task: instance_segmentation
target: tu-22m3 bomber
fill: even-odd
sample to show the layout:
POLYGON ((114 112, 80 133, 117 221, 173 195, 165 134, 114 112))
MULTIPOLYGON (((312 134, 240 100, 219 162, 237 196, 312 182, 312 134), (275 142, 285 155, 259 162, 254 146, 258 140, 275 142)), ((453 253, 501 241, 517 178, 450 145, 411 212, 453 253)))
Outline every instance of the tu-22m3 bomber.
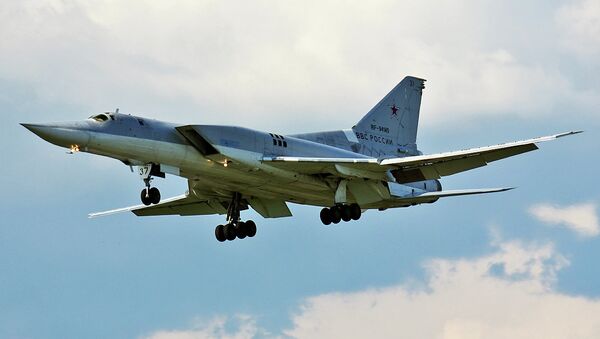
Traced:
POLYGON ((439 198, 506 191, 512 188, 443 190, 440 178, 484 166, 488 163, 538 149, 536 144, 578 133, 570 132, 492 146, 433 154, 423 154, 417 147, 417 132, 421 101, 425 79, 407 76, 396 86, 359 121, 349 129, 288 135, 284 135, 235 126, 199 125, 181 125, 115 112, 97 114, 83 121, 22 125, 46 141, 69 149, 71 154, 81 151, 117 159, 128 166, 136 166, 145 186, 141 192, 141 205, 91 214, 91 218, 129 210, 138 216, 223 214, 227 217, 225 223, 215 227, 216 240, 223 241, 256 236, 256 222, 242 220, 241 212, 251 207, 264 218, 291 217, 288 203, 320 206, 320 221, 326 225, 358 220, 365 211, 389 209, 436 202, 439 198), (155 176, 164 178, 167 173, 188 179, 188 190, 184 195, 162 200, 159 190, 151 185, 155 176))

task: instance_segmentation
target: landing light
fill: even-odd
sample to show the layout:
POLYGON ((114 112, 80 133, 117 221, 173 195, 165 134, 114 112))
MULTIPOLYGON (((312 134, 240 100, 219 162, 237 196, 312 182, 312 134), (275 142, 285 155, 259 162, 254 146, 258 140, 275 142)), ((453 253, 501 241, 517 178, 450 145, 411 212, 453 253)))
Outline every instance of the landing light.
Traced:
POLYGON ((70 148, 69 152, 66 153, 73 154, 79 152, 80 152, 80 148, 79 145, 71 145, 70 148))

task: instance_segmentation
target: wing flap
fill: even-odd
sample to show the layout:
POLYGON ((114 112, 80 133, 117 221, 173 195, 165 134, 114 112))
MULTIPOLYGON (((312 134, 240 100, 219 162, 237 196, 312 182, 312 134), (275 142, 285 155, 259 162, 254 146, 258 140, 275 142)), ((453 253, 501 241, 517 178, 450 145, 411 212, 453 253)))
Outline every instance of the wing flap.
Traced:
POLYGON ((512 147, 508 149, 502 149, 496 150, 492 152, 484 153, 482 156, 488 163, 506 158, 517 155, 532 151, 537 150, 538 146, 534 143, 533 144, 529 144, 517 146, 512 147))
POLYGON ((264 218, 271 218, 288 217, 293 216, 284 200, 278 200, 254 197, 249 200, 250 206, 256 211, 264 218))
POLYGON ((471 156, 469 157, 455 160, 432 165, 436 170, 440 177, 447 176, 458 173, 468 170, 473 169, 480 167, 486 166, 487 164, 486 160, 481 156, 471 156))

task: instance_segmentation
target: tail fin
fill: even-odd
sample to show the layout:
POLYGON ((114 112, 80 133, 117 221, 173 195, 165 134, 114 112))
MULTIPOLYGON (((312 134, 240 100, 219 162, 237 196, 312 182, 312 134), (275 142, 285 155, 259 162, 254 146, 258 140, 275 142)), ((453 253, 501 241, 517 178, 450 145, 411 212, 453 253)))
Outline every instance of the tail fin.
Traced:
POLYGON ((359 152, 368 155, 376 157, 389 156, 402 156, 418 154, 416 143, 417 131, 422 92, 426 80, 414 77, 407 76, 395 87, 352 128, 356 135, 361 146, 359 152))

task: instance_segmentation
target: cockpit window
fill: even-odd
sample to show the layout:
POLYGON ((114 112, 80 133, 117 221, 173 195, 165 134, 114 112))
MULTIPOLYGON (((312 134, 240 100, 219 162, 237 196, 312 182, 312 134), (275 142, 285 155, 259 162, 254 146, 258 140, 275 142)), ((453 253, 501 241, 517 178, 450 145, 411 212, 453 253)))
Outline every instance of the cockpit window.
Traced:
POLYGON ((107 114, 97 114, 99 115, 92 116, 89 118, 99 122, 104 122, 108 120, 109 120, 109 118, 107 114))

